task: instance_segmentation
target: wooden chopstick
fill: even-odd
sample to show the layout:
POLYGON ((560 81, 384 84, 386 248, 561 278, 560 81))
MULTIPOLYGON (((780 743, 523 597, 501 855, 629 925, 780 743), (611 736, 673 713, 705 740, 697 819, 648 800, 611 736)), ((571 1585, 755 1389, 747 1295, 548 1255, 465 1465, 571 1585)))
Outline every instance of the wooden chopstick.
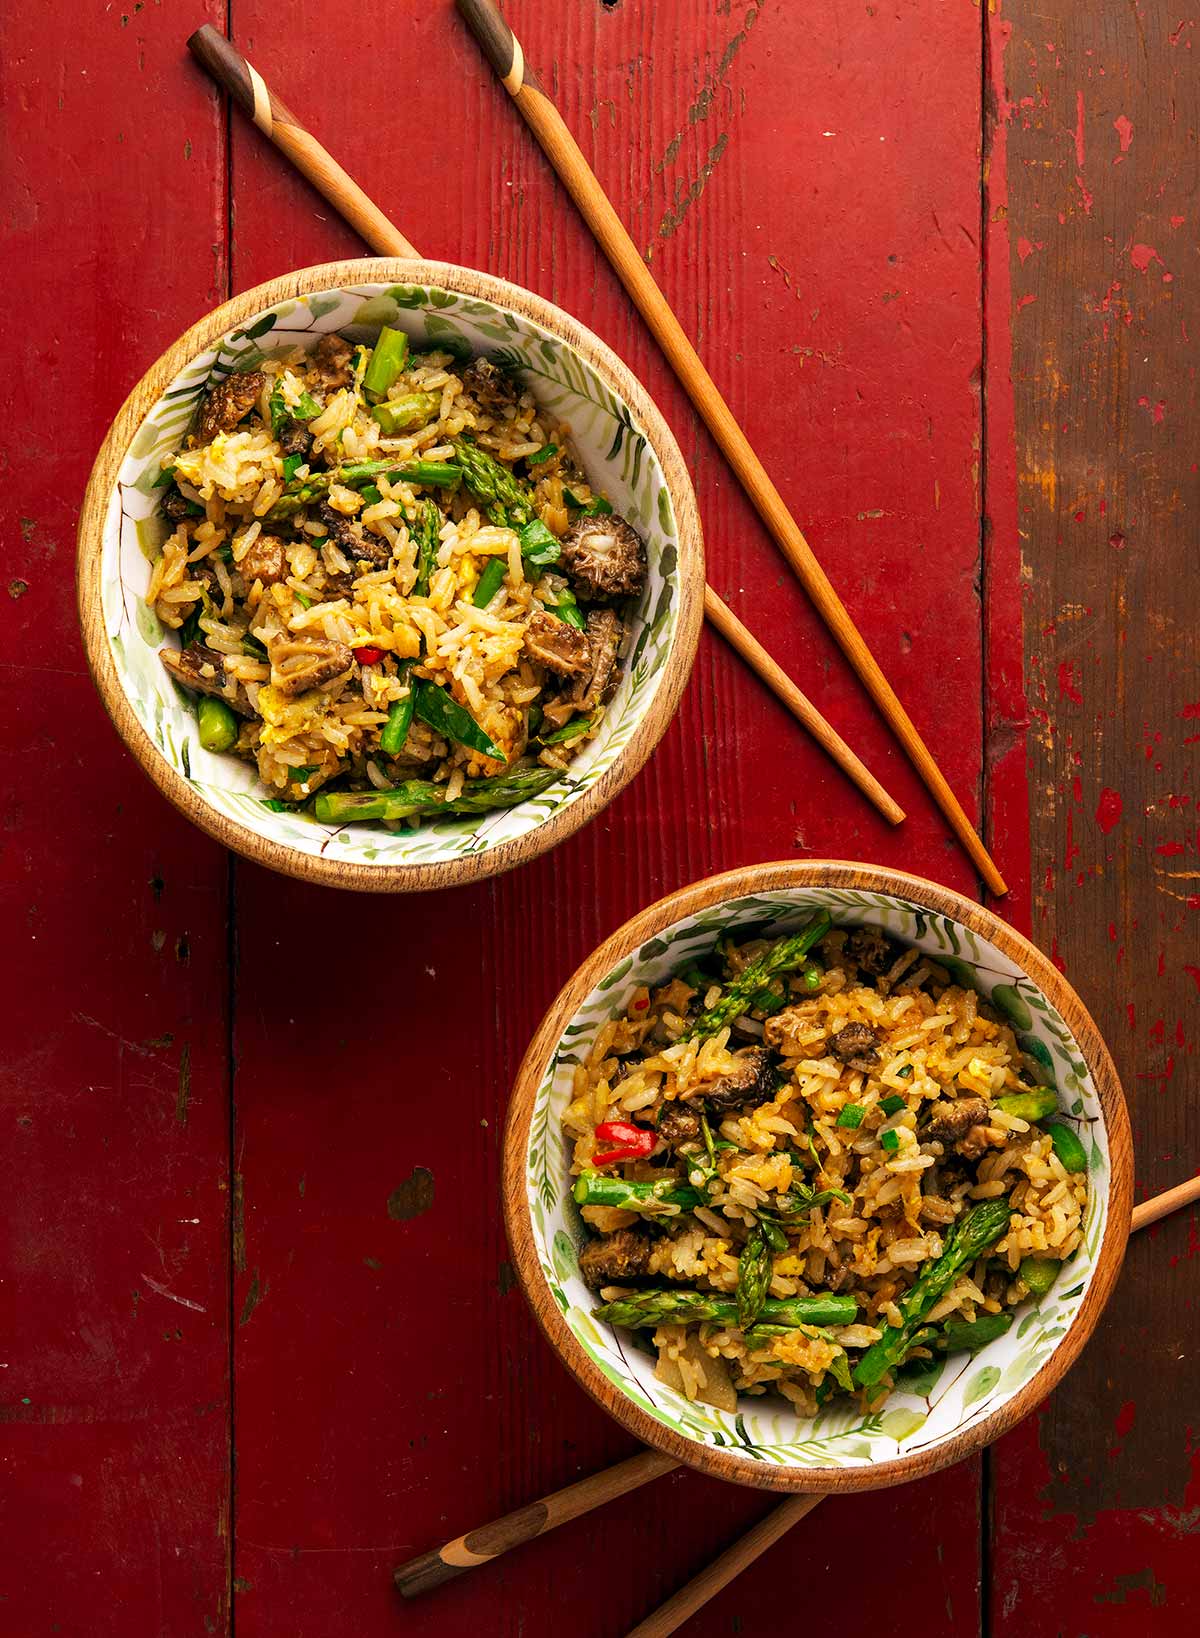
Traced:
MULTIPOLYGON (((189 50, 265 134, 344 216, 372 248, 384 254, 420 259, 416 250, 269 87, 251 63, 211 25, 203 25, 187 42, 189 50)), ((706 613, 722 635, 810 733, 890 824, 901 824, 906 814, 843 740, 714 591, 706 587, 706 613)))
MULTIPOLYGON (((399 1567, 394 1573, 397 1586, 410 1598, 465 1570, 487 1562, 508 1550, 682 1465, 671 1458, 649 1451, 592 1475, 399 1567)), ((817 1504, 821 1496, 797 1495, 779 1505, 631 1633, 628 1638, 665 1638, 817 1504)), ((1193 1177, 1133 1208, 1130 1232, 1135 1232, 1200 1199, 1200 1176, 1193 1177)))
POLYGON ((649 1449, 540 1499, 399 1566, 394 1572, 394 1582, 402 1595, 411 1599, 491 1559, 676 1468, 680 1464, 662 1453, 649 1449))
POLYGON ((574 201, 746 491, 828 627, 901 744, 991 892, 999 897, 1007 892, 1006 883, 911 720, 667 302, 549 95, 525 60, 523 50, 492 0, 456 0, 458 10, 574 201))

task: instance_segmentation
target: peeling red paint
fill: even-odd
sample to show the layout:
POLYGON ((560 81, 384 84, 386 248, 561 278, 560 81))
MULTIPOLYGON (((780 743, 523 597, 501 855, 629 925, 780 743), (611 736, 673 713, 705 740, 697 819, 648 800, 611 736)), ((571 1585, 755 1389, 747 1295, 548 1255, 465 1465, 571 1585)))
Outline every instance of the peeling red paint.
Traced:
POLYGON ((1095 815, 1096 823, 1105 835, 1109 834, 1121 819, 1123 810, 1123 801, 1121 795, 1113 788, 1105 787, 1101 791, 1095 815))
POLYGON ((1082 91, 1078 91, 1076 95, 1076 122, 1074 136, 1074 141, 1077 167, 1082 171, 1085 161, 1084 118, 1084 99, 1082 91))
POLYGON ((1183 970, 1191 977, 1196 985, 1198 992, 1200 992, 1200 967, 1188 964, 1184 964, 1183 970))
POLYGON ((1133 135, 1133 123, 1122 113, 1112 122, 1118 134, 1120 145, 1120 150, 1123 154, 1129 150, 1133 135))
POLYGON ((1134 267, 1141 272, 1146 272, 1153 261, 1162 261, 1154 248, 1141 243, 1134 243, 1130 251, 1130 258, 1134 267))
POLYGON ((1058 696, 1060 701, 1066 698, 1077 704, 1083 704, 1076 664, 1072 660, 1059 663, 1058 672, 1058 696))

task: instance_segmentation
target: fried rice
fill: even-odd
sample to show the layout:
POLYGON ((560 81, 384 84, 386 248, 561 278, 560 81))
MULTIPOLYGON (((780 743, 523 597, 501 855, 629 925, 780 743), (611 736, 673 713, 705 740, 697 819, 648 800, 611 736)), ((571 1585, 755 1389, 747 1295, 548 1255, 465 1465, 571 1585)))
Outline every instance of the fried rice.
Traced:
POLYGON ((168 643, 161 655, 174 680, 199 699, 200 743, 253 764, 273 805, 313 806, 319 818, 412 823, 451 804, 472 812, 544 790, 597 733, 618 680, 631 608, 645 580, 645 544, 588 481, 571 444, 570 428, 542 409, 517 378, 483 358, 465 362, 450 352, 411 352, 399 332, 384 331, 373 349, 327 335, 310 353, 294 347, 213 385, 184 447, 164 460, 161 504, 167 533, 153 566, 145 601, 180 644, 168 643))
POLYGON ((1049 1119, 1057 1099, 1002 1017, 925 953, 895 944, 876 929, 828 929, 802 964, 745 987, 780 946, 762 938, 722 943, 708 959, 653 990, 636 989, 624 1015, 603 1024, 586 1059, 578 1065, 564 1123, 589 1241, 580 1254, 581 1273, 603 1301, 596 1314, 652 1335, 659 1379, 693 1398, 733 1410, 738 1394, 779 1393, 808 1415, 834 1391, 851 1391, 872 1403, 900 1377, 948 1350, 982 1345, 1007 1329, 1015 1305, 1045 1290, 1081 1242, 1088 1189, 1082 1145, 1067 1123, 1049 1119), (985 1250, 955 1262, 955 1238, 986 1202, 995 1224, 985 1250), (804 1310, 820 1314, 822 1299, 830 1321, 803 1324, 804 1310), (712 1312, 689 1324, 688 1303, 712 1312), (744 1309, 747 1280, 760 1283, 744 1309))

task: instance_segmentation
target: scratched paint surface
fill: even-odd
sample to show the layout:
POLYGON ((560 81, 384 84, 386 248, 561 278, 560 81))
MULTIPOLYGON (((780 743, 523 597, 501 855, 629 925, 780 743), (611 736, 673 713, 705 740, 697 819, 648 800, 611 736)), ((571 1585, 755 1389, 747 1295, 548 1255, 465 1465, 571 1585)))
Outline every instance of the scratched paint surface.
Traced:
MULTIPOLYGON (((1195 1047, 1200 1025, 1200 839, 1195 760, 1200 736, 1200 652, 1191 572, 1196 496, 1195 98, 1197 17, 1166 3, 1096 8, 1005 0, 1003 31, 1011 30, 997 102, 1007 162, 1019 512, 1024 570, 1033 868, 1033 932, 1075 983, 1112 1044, 1130 1101, 1140 1196, 1188 1176, 1200 1152, 1195 1047)), ((1200 1517, 1200 1465, 1195 1454, 1196 1363, 1200 1342, 1195 1217, 1167 1224, 1131 1245, 1126 1275, 1081 1365, 1040 1415, 999 1446, 993 1459, 996 1540, 992 1563, 993 1631, 1014 1636, 1038 1627, 1049 1607, 1055 1631, 1103 1635, 1187 1630, 1200 1614, 1195 1558, 1200 1517)))
MULTIPOLYGON (((821 629, 512 111, 446 6, 392 11, 381 52, 378 7, 337 0, 319 36, 296 1, 232 0, 231 32, 425 252, 501 272, 585 317, 629 361, 662 406, 686 451, 704 512, 712 583, 763 637, 910 811, 890 832, 713 637, 663 747, 635 785, 595 825, 551 856, 490 886, 392 903, 360 901, 291 884, 225 858, 151 791, 104 722, 81 663, 68 586, 71 531, 88 461, 122 395, 157 351, 229 290, 361 248, 240 120, 228 127, 182 40, 206 14, 173 0, 108 10, 94 1, 0 24, 10 80, 5 192, 15 291, 40 315, 10 394, 17 404, 71 399, 71 444, 37 426, 7 451, 3 580, 18 709, 3 720, 26 777, 12 802, 3 857, 21 1045, 0 1078, 20 1187, 10 1192, 11 1284, 26 1312, 0 1385, 19 1506, 6 1526, 0 1630, 253 1636, 546 1631, 566 1607, 581 1638, 626 1630, 770 1504, 684 1473, 398 1612, 388 1577, 397 1560, 629 1452, 537 1337, 506 1264, 496 1181, 506 1087, 539 1014, 567 973, 621 919, 666 890, 708 871, 761 858, 866 857, 975 890, 969 870, 821 629)), ((986 797, 1000 864, 1019 887, 1028 878, 1013 426, 1032 426, 1040 385, 1005 394, 1009 289, 1002 163, 1005 135, 1013 200, 1027 197, 1011 121, 989 133, 992 193, 981 210, 983 17, 968 1, 575 0, 512 11, 536 65, 967 806, 986 797)), ((827 1505, 693 1624, 696 1633, 760 1632, 775 1624, 779 1585, 851 1586, 864 1631, 888 1621, 898 1581, 923 1593, 922 1627, 933 1635, 980 1631, 982 1462, 968 1463, 914 1490, 827 1505), (900 1542, 890 1575, 857 1573, 857 1542, 900 1542)), ((1013 1436, 995 1462, 998 1608, 1036 1544, 1046 1468, 1037 1428, 1013 1436)), ((1071 1434, 1104 1472, 1135 1464, 1143 1422, 1071 1434)), ((1153 1609, 1167 1570, 1112 1587, 1085 1627, 1119 1618, 1118 1591, 1153 1609)), ((1155 1554, 1185 1514, 1138 1495, 1155 1554)), ((1136 234, 1147 281, 1170 271, 1165 234, 1136 234)), ((1147 429, 1178 436, 1170 394, 1151 394, 1147 429)), ((1157 1185, 1175 1175, 1161 1115, 1157 1185)), ((1002 83, 1000 23, 993 24, 992 82, 1002 83)))

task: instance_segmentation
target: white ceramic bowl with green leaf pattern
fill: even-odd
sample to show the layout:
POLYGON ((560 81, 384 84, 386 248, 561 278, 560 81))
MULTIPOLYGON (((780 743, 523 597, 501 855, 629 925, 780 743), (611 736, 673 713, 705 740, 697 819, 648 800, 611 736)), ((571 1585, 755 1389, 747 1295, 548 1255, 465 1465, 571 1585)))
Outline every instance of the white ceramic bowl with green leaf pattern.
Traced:
POLYGON ((339 886, 378 891, 418 890, 468 881, 510 868, 557 843, 595 815, 635 775, 666 730, 691 670, 703 612, 703 543, 692 486, 675 440, 645 390, 605 344, 561 309, 504 280, 441 263, 366 259, 305 269, 249 291, 194 325, 147 373, 119 412, 92 471, 79 528, 78 585, 85 647, 97 686, 118 730, 161 790, 193 820, 230 847, 286 873, 339 886), (153 550, 161 536, 152 484, 164 455, 179 446, 202 394, 232 370, 252 368, 269 350, 310 343, 329 330, 370 342, 384 323, 404 329, 415 341, 503 359, 519 372, 539 400, 568 423, 585 470, 648 542, 649 574, 634 617, 635 636, 602 731, 546 793, 509 811, 433 822, 396 834, 372 825, 325 826, 302 813, 272 811, 251 767, 199 746, 193 704, 171 680, 157 656, 165 634, 144 601, 153 550))
POLYGON ((693 1466, 741 1483, 772 1489, 823 1491, 876 1488, 932 1472, 992 1440, 1040 1402, 1074 1360, 1094 1327, 1119 1271, 1130 1223, 1132 1156, 1127 1116, 1117 1074, 1094 1024, 1066 980, 1034 946, 981 906, 920 878, 837 860, 764 864, 702 881, 659 902, 621 928, 573 975, 548 1012, 517 1074, 505 1142, 505 1208, 510 1240, 522 1285, 548 1338, 581 1384, 638 1438, 693 1466), (580 1279, 577 1254, 587 1235, 571 1195, 569 1151, 559 1124, 571 1090, 572 1070, 605 1020, 623 1013, 637 984, 658 985, 734 928, 783 932, 802 924, 820 907, 839 925, 878 925, 899 942, 925 949, 1001 1011, 1054 1085, 1089 1157, 1090 1196, 1083 1243, 1045 1296, 1019 1309, 1012 1330, 975 1355, 950 1356, 866 1415, 849 1400, 833 1401, 811 1419, 802 1418, 782 1398, 742 1396, 736 1415, 692 1402, 655 1379, 654 1360, 630 1335, 591 1318, 596 1299, 580 1279))

